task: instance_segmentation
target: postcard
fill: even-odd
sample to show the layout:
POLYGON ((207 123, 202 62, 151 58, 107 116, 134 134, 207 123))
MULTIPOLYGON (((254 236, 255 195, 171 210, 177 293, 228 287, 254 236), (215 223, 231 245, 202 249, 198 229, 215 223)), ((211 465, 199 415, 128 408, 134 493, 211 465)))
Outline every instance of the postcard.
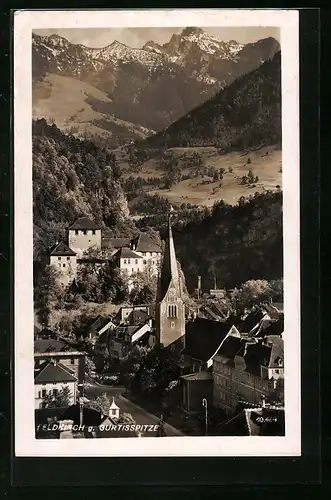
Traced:
POLYGON ((299 88, 298 10, 171 9, 167 10, 21 10, 14 13, 15 341, 15 456, 75 457, 186 456, 301 456, 300 359, 299 88))

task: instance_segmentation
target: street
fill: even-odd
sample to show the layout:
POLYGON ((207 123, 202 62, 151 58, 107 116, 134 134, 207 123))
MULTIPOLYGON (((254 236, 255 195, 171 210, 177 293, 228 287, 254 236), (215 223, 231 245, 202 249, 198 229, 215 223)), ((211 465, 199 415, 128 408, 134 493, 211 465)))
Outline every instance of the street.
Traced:
MULTIPOLYGON (((119 406, 121 414, 126 413, 130 413, 138 425, 155 425, 159 423, 159 418, 148 412, 146 410, 122 396, 123 388, 119 387, 108 387, 95 384, 86 386, 85 391, 85 396, 91 400, 95 399, 103 393, 106 393, 111 402, 113 397, 117 406, 119 406)), ((184 435, 183 433, 166 423, 165 422, 164 427, 167 436, 180 436, 184 435)), ((156 431, 154 432, 147 432, 143 435, 151 437, 156 437, 156 431)))

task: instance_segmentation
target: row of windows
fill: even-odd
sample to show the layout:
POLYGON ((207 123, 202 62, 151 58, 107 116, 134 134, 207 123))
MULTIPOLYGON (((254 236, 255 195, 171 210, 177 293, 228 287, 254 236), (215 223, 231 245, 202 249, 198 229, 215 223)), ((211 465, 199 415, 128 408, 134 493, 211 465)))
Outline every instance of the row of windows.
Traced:
POLYGON ((156 252, 141 252, 143 256, 147 256, 147 257, 149 256, 153 257, 151 256, 156 256, 159 254, 156 252))
POLYGON ((172 318, 176 318, 177 316, 177 306, 175 305, 169 305, 168 308, 168 317, 172 318))
MULTIPOLYGON (((88 234, 88 230, 82 230, 83 234, 86 235, 88 234)), ((75 234, 78 235, 81 230, 75 230, 75 234)), ((96 230, 92 230, 92 234, 94 235, 96 234, 96 230)))
POLYGON ((58 394, 59 390, 57 389, 55 389, 48 391, 45 389, 41 389, 43 390, 38 391, 38 399, 43 398, 47 396, 47 394, 53 394, 55 397, 58 394))
POLYGON ((217 388, 215 389, 217 397, 219 398, 226 403, 231 404, 231 395, 223 391, 219 390, 219 388, 217 388))
MULTIPOLYGON (((68 255, 66 258, 67 261, 70 261, 70 257, 68 255)), ((58 257, 58 261, 61 261, 62 258, 60 257, 58 257)))

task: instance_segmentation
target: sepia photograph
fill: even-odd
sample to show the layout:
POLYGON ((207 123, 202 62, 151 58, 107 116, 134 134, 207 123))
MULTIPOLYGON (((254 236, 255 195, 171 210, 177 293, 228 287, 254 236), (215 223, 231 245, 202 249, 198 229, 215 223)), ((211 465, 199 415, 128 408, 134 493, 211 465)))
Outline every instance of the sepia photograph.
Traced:
POLYGON ((15 121, 15 355, 16 453, 43 455, 157 456, 168 455, 300 455, 300 351, 299 214, 298 19, 296 11, 176 10, 123 12, 17 11, 15 18, 14 106, 15 121))

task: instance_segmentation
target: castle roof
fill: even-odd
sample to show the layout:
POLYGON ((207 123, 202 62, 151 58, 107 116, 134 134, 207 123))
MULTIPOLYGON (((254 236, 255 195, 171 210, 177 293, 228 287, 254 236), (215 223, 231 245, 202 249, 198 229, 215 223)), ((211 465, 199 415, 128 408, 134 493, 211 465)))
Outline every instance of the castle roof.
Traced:
POLYGON ((114 255, 115 258, 127 258, 142 259, 142 257, 130 249, 128 248, 120 248, 114 255))
POLYGON ((172 283, 178 295, 181 295, 181 289, 179 277, 179 273, 174 244, 171 225, 169 216, 168 239, 166 243, 158 286, 158 302, 162 301, 172 283))
POLYGON ((71 230, 95 230, 100 229, 100 227, 96 225, 94 221, 92 221, 86 217, 78 217, 75 221, 68 229, 71 230))
POLYGON ((119 249, 125 247, 129 247, 130 245, 130 239, 128 238, 118 238, 106 237, 102 239, 102 246, 105 247, 111 247, 115 249, 119 249))
POLYGON ((61 241, 54 246, 50 253, 51 256, 76 256, 76 253, 63 241, 61 241))
POLYGON ((35 379, 35 384, 51 383, 56 382, 72 382, 77 381, 77 378, 71 373, 68 370, 64 365, 58 362, 55 363, 50 361, 45 363, 44 367, 36 374, 35 379))
POLYGON ((159 252, 160 254, 161 250, 160 246, 152 237, 145 233, 141 233, 140 235, 133 240, 132 241, 133 246, 136 252, 159 252))

